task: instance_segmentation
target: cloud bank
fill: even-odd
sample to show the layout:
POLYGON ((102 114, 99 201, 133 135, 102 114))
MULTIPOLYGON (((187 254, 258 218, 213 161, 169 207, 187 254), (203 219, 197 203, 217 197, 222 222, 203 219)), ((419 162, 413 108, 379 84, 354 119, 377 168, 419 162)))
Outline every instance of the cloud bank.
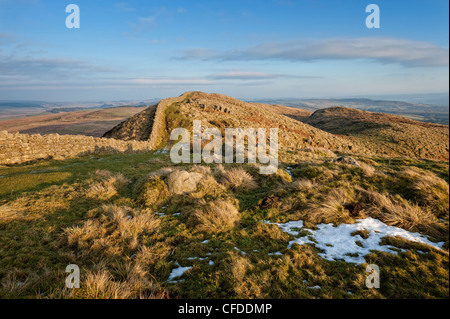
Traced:
POLYGON ((389 63, 397 63, 409 67, 437 67, 449 65, 449 48, 440 47, 430 43, 393 38, 335 38, 316 41, 307 41, 303 40, 280 43, 266 43, 251 47, 226 51, 219 51, 202 48, 196 48, 187 50, 178 58, 184 60, 219 60, 226 61, 279 60, 295 62, 310 62, 324 60, 351 60, 364 59, 376 61, 384 64, 389 63))

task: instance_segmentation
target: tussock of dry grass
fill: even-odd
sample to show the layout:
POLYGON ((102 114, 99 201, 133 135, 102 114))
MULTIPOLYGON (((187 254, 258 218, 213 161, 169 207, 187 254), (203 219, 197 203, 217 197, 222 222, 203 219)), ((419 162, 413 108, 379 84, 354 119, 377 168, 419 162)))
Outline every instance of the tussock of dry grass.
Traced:
POLYGON ((226 172, 226 171, 225 167, 221 164, 217 164, 214 168, 213 175, 219 178, 223 176, 226 172))
MULTIPOLYGON (((81 278, 82 283, 80 289, 66 289, 54 292, 50 297, 53 298, 72 298, 95 299, 147 299, 155 299, 160 298, 165 295, 161 293, 160 286, 151 280, 147 279, 148 275, 146 271, 142 270, 139 265, 135 264, 125 263, 123 267, 123 280, 118 280, 113 276, 111 272, 105 269, 95 270, 88 270, 81 278)), ((95 268, 103 268, 102 264, 95 268)), ((119 268, 116 272, 120 272, 119 268)))
POLYGON ((210 167, 208 166, 198 165, 194 165, 190 170, 190 172, 194 172, 199 173, 206 176, 207 175, 212 175, 212 171, 210 167))
POLYGON ((160 222, 154 215, 147 211, 137 211, 127 207, 120 207, 113 205, 104 205, 102 208, 105 213, 112 219, 117 226, 119 231, 122 238, 134 238, 140 234, 145 231, 152 231, 156 230, 159 226, 160 222))
POLYGON ((76 246, 80 249, 108 249, 112 252, 117 246, 118 242, 123 241, 129 242, 130 249, 136 249, 138 245, 138 236, 146 231, 151 232, 156 231, 160 225, 160 221, 152 214, 147 211, 137 211, 127 207, 120 207, 113 205, 104 205, 101 209, 100 218, 102 222, 98 219, 90 219, 84 222, 80 225, 67 228, 64 231, 68 244, 72 246, 76 246), (116 233, 120 237, 116 239, 116 233))
POLYGON ((133 196, 137 199, 139 203, 143 204, 148 207, 154 207, 163 204, 168 198, 170 194, 168 187, 164 181, 159 177, 155 175, 149 178, 145 178, 138 181, 135 185, 133 189, 133 196))
POLYGON ((368 213, 378 219, 389 225, 399 227, 409 231, 417 231, 436 236, 439 232, 438 219, 429 211, 423 209, 416 204, 412 204, 399 196, 384 195, 373 191, 360 190, 361 193, 371 205, 368 208, 368 213))
POLYGON ((240 220, 240 218, 238 210, 232 203, 224 201, 216 200, 208 203, 200 209, 195 210, 192 214, 189 219, 189 224, 196 226, 197 230, 208 232, 221 232, 226 231, 234 227, 240 220))
POLYGON ((247 271, 252 268, 251 264, 247 258, 245 257, 239 256, 235 258, 234 259, 231 266, 231 271, 233 275, 234 278, 238 281, 243 281, 245 277, 247 271))
POLYGON ((439 217, 448 218, 449 208, 449 187, 448 183, 440 178, 433 174, 427 173, 428 174, 417 175, 413 176, 413 181, 410 188, 413 192, 415 196, 417 201, 422 205, 430 207, 432 211, 436 212, 439 217))
POLYGON ((101 180, 93 183, 92 183, 86 193, 86 197, 94 199, 107 200, 117 195, 119 190, 123 187, 129 184, 130 181, 121 174, 113 174, 108 171, 97 170, 94 175, 101 180))
POLYGON ((317 184, 307 179, 302 179, 295 181, 292 185, 296 190, 303 191, 307 191, 316 187, 317 187, 317 184))
POLYGON ((85 248, 89 248, 89 242, 93 240, 103 238, 106 232, 106 229, 102 228, 99 222, 95 220, 86 220, 81 225, 77 226, 73 226, 65 229, 64 233, 67 239, 69 245, 73 246, 76 245, 81 249, 85 248))
POLYGON ((324 223, 338 223, 346 221, 351 220, 348 210, 345 209, 345 205, 350 203, 353 201, 353 197, 349 190, 342 188, 334 189, 331 190, 317 202, 313 202, 309 203, 305 213, 305 218, 310 222, 315 224, 324 223))
POLYGON ((329 149, 317 147, 307 147, 300 150, 302 151, 302 152, 311 154, 310 158, 319 158, 328 157, 332 158, 336 157, 336 154, 332 151, 329 149))
POLYGON ((233 189, 240 189, 249 190, 259 187, 253 176, 248 173, 248 172, 241 168, 234 168, 223 173, 222 179, 222 183, 229 186, 233 189))
POLYGON ((306 162, 299 167, 292 170, 293 175, 296 177, 310 179, 315 182, 320 183, 324 183, 334 179, 338 177, 340 172, 340 169, 337 164, 332 167, 327 167, 323 165, 319 165, 312 163, 306 162))
POLYGON ((222 195, 223 195, 225 191, 225 187, 217 182, 217 181, 212 175, 208 175, 202 179, 199 183, 197 187, 197 192, 191 194, 192 197, 197 198, 203 198, 206 196, 214 198, 218 198, 222 195))
POLYGON ((376 170, 373 166, 363 162, 359 162, 359 166, 363 173, 363 176, 366 177, 371 177, 375 174, 376 170))

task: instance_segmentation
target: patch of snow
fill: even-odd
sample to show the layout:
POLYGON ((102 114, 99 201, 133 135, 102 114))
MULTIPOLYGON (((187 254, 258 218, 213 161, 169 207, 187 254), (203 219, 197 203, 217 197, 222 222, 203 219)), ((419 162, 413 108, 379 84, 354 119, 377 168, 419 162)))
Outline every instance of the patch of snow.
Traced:
POLYGON ((176 216, 180 216, 180 213, 175 213, 172 215, 176 216))
POLYGON ((175 283, 180 281, 174 281, 174 279, 180 277, 187 271, 193 267, 183 267, 179 266, 179 267, 172 270, 171 274, 170 274, 168 279, 167 282, 171 283, 175 283))
POLYGON ((210 266, 213 266, 214 265, 214 261, 210 260, 209 263, 210 266))
POLYGON ((435 243, 431 241, 425 236, 419 233, 413 233, 397 227, 389 226, 374 218, 358 219, 355 224, 341 224, 335 227, 331 224, 321 224, 317 226, 317 230, 303 229, 303 221, 293 221, 282 224, 277 224, 281 230, 295 237, 301 233, 297 229, 308 231, 310 236, 299 237, 289 242, 289 249, 294 244, 304 245, 305 244, 311 244, 324 251, 318 255, 329 261, 344 260, 345 262, 359 264, 365 263, 364 257, 374 250, 397 254, 406 250, 388 245, 380 245, 382 238, 387 237, 400 237, 410 241, 416 242, 428 245, 441 250, 445 242, 435 243), (366 239, 359 235, 353 236, 351 234, 357 231, 368 231, 369 233, 366 239), (315 239, 315 242, 310 239, 315 239))
POLYGON ((281 256, 284 255, 282 253, 278 251, 279 252, 270 253, 267 255, 274 256, 272 255, 281 256))
POLYGON ((288 174, 292 177, 293 177, 292 172, 291 172, 293 168, 291 167, 287 167, 286 170, 288 174))
POLYGON ((321 287, 317 285, 318 286, 309 287, 309 289, 321 289, 321 287))
POLYGON ((205 244, 209 243, 209 240, 205 240, 200 243, 205 244))
POLYGON ((204 258, 198 257, 188 257, 187 259, 191 261, 194 260, 200 260, 202 261, 208 259, 207 257, 202 257, 204 258))
POLYGON ((163 213, 156 212, 154 213, 160 217, 164 217, 166 215, 163 213))

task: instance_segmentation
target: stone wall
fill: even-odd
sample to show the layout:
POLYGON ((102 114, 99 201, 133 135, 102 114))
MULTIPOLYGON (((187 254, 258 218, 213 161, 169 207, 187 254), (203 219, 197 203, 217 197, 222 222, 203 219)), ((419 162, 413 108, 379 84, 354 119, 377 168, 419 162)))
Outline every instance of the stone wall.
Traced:
POLYGON ((96 138, 78 135, 60 135, 56 134, 44 135, 37 134, 33 135, 14 133, 9 133, 5 131, 0 131, 0 165, 23 163, 41 159, 49 159, 51 158, 61 160, 65 158, 69 158, 92 154, 136 153, 147 152, 152 150, 150 143, 145 141, 126 141, 103 138, 96 138))
POLYGON ((193 92, 187 92, 182 95, 178 97, 164 99, 158 103, 153 122, 153 125, 149 140, 148 141, 154 150, 161 144, 162 140, 161 136, 161 132, 166 129, 165 124, 165 112, 166 108, 174 103, 181 102, 187 98, 193 92))

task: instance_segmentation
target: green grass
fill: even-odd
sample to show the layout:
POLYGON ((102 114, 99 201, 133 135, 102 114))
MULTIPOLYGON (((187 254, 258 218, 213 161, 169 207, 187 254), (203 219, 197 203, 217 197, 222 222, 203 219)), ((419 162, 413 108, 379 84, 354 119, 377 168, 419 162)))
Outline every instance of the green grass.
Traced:
MULTIPOLYGON (((136 188, 148 174, 171 164, 167 154, 135 154, 80 158, 63 161, 45 161, 34 164, 0 168, 0 209, 7 207, 15 213, 7 219, 0 219, 0 298, 92 298, 92 290, 84 284, 88 274, 106 270, 111 276, 110 283, 124 286, 118 290, 130 299, 143 296, 178 298, 448 298, 448 255, 418 244, 396 239, 386 239, 385 243, 408 250, 397 255, 375 252, 366 257, 366 261, 379 265, 381 272, 381 288, 377 290, 365 288, 365 265, 358 266, 338 261, 333 262, 320 258, 318 249, 310 245, 287 247, 292 237, 274 225, 265 224, 261 221, 284 222, 303 218, 308 205, 320 203, 332 189, 344 189, 357 200, 356 187, 379 191, 385 191, 411 199, 406 191, 407 181, 402 184, 396 174, 406 166, 416 166, 439 175, 448 170, 448 164, 436 162, 395 160, 389 164, 384 160, 377 160, 383 173, 367 177, 361 169, 337 164, 298 165, 293 169, 294 179, 307 179, 315 181, 317 185, 308 190, 298 191, 280 175, 267 177, 259 176, 254 166, 244 165, 245 169, 254 176, 260 187, 254 190, 244 190, 227 188, 211 194, 169 196, 167 202, 148 205, 139 198, 136 188), (240 222, 228 231, 219 232, 203 231, 189 225, 189 215, 195 207, 202 207, 206 202, 217 198, 229 200, 239 208, 240 222), (165 213, 164 217, 154 216, 159 222, 156 228, 139 232, 135 238, 121 236, 119 226, 105 210, 104 205, 128 207, 137 214, 165 213), (117 194, 106 200, 86 197, 89 187, 99 181, 96 170, 103 170, 122 175, 131 182, 117 190, 117 194), (79 265, 82 271, 82 288, 73 294, 64 290, 65 268, 70 262, 79 265), (73 226, 81 226, 88 220, 94 221, 96 226, 79 243, 70 243, 66 231, 73 226), (180 283, 168 283, 167 279, 176 265, 193 267, 184 274, 180 283), (322 289, 310 289, 318 285, 322 289)), ((101 297, 112 297, 111 287, 102 291, 101 297)), ((448 235, 448 219, 442 222, 448 235)), ((177 165, 181 169, 189 169, 191 165, 177 165)), ((224 169, 229 169, 237 165, 226 165, 224 169)), ((315 223, 305 223, 311 228, 315 223)))

